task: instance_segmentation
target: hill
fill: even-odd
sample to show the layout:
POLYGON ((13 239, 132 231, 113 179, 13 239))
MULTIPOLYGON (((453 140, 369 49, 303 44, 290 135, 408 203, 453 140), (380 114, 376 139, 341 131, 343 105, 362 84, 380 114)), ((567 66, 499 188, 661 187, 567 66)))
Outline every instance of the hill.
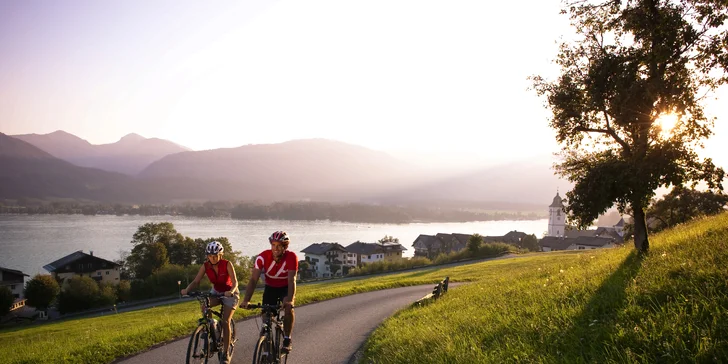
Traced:
POLYGON ((702 219, 650 237, 652 249, 646 256, 639 256, 631 246, 620 248, 531 254, 523 258, 484 263, 441 272, 443 276, 458 279, 477 269, 480 275, 474 283, 459 287, 428 306, 404 311, 389 319, 374 332, 365 346, 364 362, 374 361, 392 363, 468 363, 495 362, 593 363, 723 362, 728 356, 728 274, 724 267, 728 262, 728 212, 718 216, 702 219))
POLYGON ((134 133, 125 136, 115 143, 96 145, 91 144, 87 141, 69 133, 60 130, 49 134, 34 134, 12 135, 12 137, 25 141, 56 157, 76 165, 132 175, 135 175, 150 164, 164 156, 190 150, 169 141, 156 138, 146 138, 134 133))

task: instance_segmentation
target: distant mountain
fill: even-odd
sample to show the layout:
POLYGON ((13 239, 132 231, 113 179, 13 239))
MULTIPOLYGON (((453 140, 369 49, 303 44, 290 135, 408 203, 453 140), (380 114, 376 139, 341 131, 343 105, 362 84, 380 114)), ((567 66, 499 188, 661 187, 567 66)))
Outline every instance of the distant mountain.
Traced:
POLYGON ((392 189, 385 193, 370 196, 369 200, 384 203, 399 203, 446 202, 450 205, 457 204, 483 208, 490 207, 494 209, 516 209, 541 208, 550 204, 557 188, 561 191, 566 191, 573 187, 571 183, 556 176, 551 168, 551 160, 547 158, 541 158, 495 166, 447 176, 440 176, 406 188, 392 189))
POLYGON ((304 139, 275 144, 262 144, 202 151, 190 151, 167 156, 153 163, 138 175, 142 178, 193 178, 206 181, 232 181, 257 187, 264 194, 278 200, 290 199, 339 200, 356 200, 366 193, 406 184, 416 181, 418 170, 384 153, 359 146, 325 139, 304 139))
POLYGON ((134 187, 130 177, 120 174, 76 166, 70 163, 57 158, 24 141, 0 133, 0 198, 16 199, 21 198, 39 198, 43 199, 62 198, 72 198, 105 201, 130 201, 137 197, 144 198, 134 187))
POLYGON ((60 130, 49 134, 35 134, 13 135, 12 137, 25 141, 56 157, 72 163, 79 166, 96 168, 108 171, 117 172, 131 175, 135 175, 153 162, 165 156, 172 154, 190 150, 190 149, 166 140, 155 138, 145 138, 137 134, 130 134, 123 137, 118 141, 110 144, 94 145, 74 135, 60 130))

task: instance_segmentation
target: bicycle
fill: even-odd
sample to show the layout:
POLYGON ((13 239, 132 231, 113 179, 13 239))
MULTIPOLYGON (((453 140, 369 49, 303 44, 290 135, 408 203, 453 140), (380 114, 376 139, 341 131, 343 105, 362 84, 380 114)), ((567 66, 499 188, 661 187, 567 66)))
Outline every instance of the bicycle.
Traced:
POLYGON ((257 342, 254 352, 253 359, 253 364, 286 364, 288 354, 282 351, 283 339, 284 334, 282 317, 281 319, 282 304, 279 301, 276 305, 260 304, 248 304, 247 309, 254 309, 261 308, 265 317, 260 333, 260 337, 257 342), (272 331, 271 328, 275 329, 275 337, 272 331))
MULTIPOLYGON (((223 362, 223 350, 222 327, 219 321, 212 316, 214 315, 222 320, 222 305, 220 305, 220 311, 216 311, 210 307, 210 297, 222 297, 222 294, 214 294, 210 292, 188 292, 187 296, 194 297, 200 302, 200 307, 202 316, 198 321, 198 325, 193 331, 188 346, 186 360, 187 363, 207 363, 209 358, 212 358, 215 353, 218 353, 218 361, 223 362)), ((234 349, 234 345, 237 340, 235 337, 235 326, 232 320, 230 326, 231 341, 228 355, 231 359, 234 349)))

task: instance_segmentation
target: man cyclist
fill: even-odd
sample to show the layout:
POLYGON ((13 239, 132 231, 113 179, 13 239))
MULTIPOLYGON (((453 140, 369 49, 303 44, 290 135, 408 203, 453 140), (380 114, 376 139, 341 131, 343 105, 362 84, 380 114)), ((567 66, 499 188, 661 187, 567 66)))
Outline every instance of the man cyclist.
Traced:
POLYGON ((290 353, 292 348, 291 335, 295 320, 293 307, 294 307, 296 288, 296 278, 298 267, 298 260, 295 253, 287 250, 290 242, 288 235, 283 231, 276 231, 269 238, 271 249, 261 252, 256 258, 251 277, 247 285, 244 297, 240 307, 247 308, 261 273, 264 272, 264 280, 265 284, 262 302, 266 304, 275 305, 278 301, 282 301, 285 312, 284 321, 284 330, 283 353, 290 353))
POLYGON ((186 288, 181 290, 180 294, 185 295, 192 289, 198 287, 201 280, 205 274, 213 285, 210 293, 225 294, 219 298, 210 297, 210 306, 213 307, 219 304, 223 304, 223 312, 221 325, 223 329, 223 341, 224 347, 223 358, 223 364, 228 363, 230 359, 228 355, 231 339, 231 319, 239 301, 239 294, 237 277, 232 264, 227 260, 223 259, 224 248, 222 244, 216 241, 211 241, 206 247, 205 251, 207 255, 207 259, 198 272, 196 276, 193 280, 186 288))

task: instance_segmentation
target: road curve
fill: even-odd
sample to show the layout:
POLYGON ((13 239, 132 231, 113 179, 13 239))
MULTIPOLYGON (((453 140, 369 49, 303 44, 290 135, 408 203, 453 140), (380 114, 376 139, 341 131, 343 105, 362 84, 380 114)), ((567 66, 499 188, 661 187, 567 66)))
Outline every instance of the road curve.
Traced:
MULTIPOLYGON (((296 319, 293 335, 293 350, 289 357, 288 363, 295 364, 302 363, 346 363, 365 341, 373 330, 383 321, 400 309, 409 305, 431 292, 434 285, 414 286, 381 290, 347 296, 302 306, 296 308, 296 319)), ((128 364, 167 363, 184 363, 189 336, 188 336, 151 350, 116 362, 128 364)), ((240 320, 236 324, 237 342, 232 363, 251 363, 260 323, 260 318, 240 320)), ((218 363, 216 357, 209 362, 218 363)))

